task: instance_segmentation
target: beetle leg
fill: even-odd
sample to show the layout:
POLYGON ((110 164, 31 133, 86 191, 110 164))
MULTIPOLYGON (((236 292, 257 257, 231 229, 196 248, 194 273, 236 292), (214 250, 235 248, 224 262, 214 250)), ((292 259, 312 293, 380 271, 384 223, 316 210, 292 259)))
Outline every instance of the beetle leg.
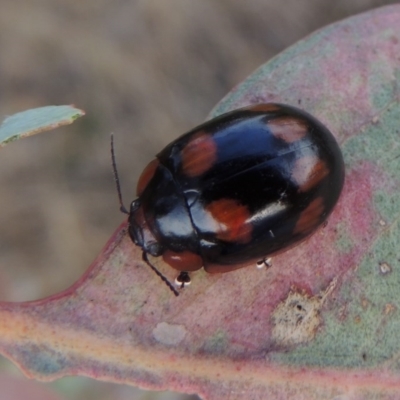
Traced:
POLYGON ((154 271, 169 288, 175 295, 175 296, 179 296, 179 294, 178 292, 168 280, 149 260, 146 252, 144 250, 142 253, 142 260, 154 271))
POLYGON ((190 285, 191 281, 189 274, 185 271, 182 271, 178 276, 175 281, 175 285, 181 288, 181 289, 185 287, 186 286, 190 285))
POLYGON ((256 263, 258 269, 264 269, 262 268, 270 269, 268 268, 272 267, 272 259, 270 258, 264 258, 256 263))

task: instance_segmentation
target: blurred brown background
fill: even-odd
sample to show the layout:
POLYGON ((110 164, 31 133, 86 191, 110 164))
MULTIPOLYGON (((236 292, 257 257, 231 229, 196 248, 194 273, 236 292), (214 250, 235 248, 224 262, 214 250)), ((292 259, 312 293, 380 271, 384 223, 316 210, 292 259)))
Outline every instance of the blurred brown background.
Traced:
MULTIPOLYGON (((68 127, 13 143, 1 151, 0 166, 1 195, 0 200, 0 299, 17 301, 36 299, 64 289, 73 283, 86 269, 124 217, 119 211, 110 162, 109 149, 110 131, 115 133, 117 160, 126 205, 133 199, 136 182, 142 169, 155 153, 174 138, 203 121, 210 109, 233 87, 264 62, 311 32, 327 24, 354 14, 397 1, 361 0, 348 1, 300 0, 63 0, 0 0, 0 118, 24 109, 53 104, 74 104, 86 111, 87 116, 68 127)), ((154 394, 126 386, 101 383, 81 378, 66 378, 51 385, 67 399, 187 399, 179 394, 154 394)), ((2 360, 2 370, 14 370, 10 363, 2 360)))

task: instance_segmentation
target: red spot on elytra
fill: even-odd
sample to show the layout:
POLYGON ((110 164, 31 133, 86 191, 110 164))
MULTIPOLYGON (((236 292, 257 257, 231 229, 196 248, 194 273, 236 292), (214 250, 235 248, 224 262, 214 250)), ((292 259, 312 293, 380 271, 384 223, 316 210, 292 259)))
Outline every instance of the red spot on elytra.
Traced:
POLYGON ((162 256, 164 261, 173 268, 179 271, 195 271, 203 267, 203 263, 202 258, 198 255, 192 252, 188 251, 178 252, 174 252, 170 250, 166 250, 162 256))
POLYGON ((320 159, 316 155, 312 156, 308 156, 302 157, 297 160, 293 169, 292 177, 296 183, 300 190, 298 191, 305 192, 311 189, 317 185, 328 175, 329 171, 324 161, 320 159))
POLYGON ((209 204, 206 209, 212 216, 215 222, 217 222, 218 226, 216 233, 217 238, 224 241, 231 242, 246 243, 251 240, 252 228, 251 223, 249 221, 251 215, 247 207, 241 204, 237 200, 231 199, 220 199, 209 204))
POLYGON ((269 112, 280 111, 281 108, 276 104, 272 103, 260 103, 262 104, 258 104, 244 108, 250 111, 257 112, 269 112))
POLYGON ((311 202, 308 206, 301 214, 295 226, 294 233, 299 233, 303 235, 314 229, 319 225, 321 218, 323 214, 324 208, 323 197, 318 197, 311 202))
POLYGON ((307 135, 308 131, 308 126, 304 120, 300 120, 296 118, 292 117, 280 117, 267 121, 268 127, 273 135, 277 138, 282 140, 287 143, 292 143, 297 141, 301 139, 307 135))
POLYGON ((143 192, 153 177, 157 168, 159 164, 159 160, 158 159, 154 159, 149 163, 143 171, 138 181, 137 188, 137 196, 139 197, 143 192))
POLYGON ((182 150, 181 154, 182 158, 182 169, 184 174, 190 177, 196 177, 201 175, 211 168, 214 164, 217 158, 217 145, 211 135, 205 132, 200 132, 195 134, 182 150))

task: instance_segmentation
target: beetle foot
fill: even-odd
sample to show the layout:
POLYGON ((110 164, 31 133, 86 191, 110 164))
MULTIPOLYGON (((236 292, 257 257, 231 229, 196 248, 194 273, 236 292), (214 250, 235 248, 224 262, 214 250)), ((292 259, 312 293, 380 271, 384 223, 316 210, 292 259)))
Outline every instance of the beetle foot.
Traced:
POLYGON ((272 259, 270 258, 264 258, 256 263, 258 269, 262 269, 264 268, 268 269, 272 267, 272 259))
POLYGON ((186 286, 190 285, 191 281, 189 274, 185 271, 182 271, 175 280, 175 284, 176 286, 181 288, 182 289, 186 286))

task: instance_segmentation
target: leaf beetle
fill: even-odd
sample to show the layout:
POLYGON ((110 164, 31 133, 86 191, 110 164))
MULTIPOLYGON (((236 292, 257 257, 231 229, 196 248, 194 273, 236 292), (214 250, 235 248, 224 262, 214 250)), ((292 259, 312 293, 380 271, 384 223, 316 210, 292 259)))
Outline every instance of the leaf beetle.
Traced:
POLYGON ((178 138, 164 148, 144 169, 137 184, 137 199, 132 202, 128 213, 123 205, 112 142, 111 147, 113 166, 121 210, 129 215, 129 234, 133 242, 142 248, 143 260, 159 275, 175 294, 179 294, 175 288, 149 261, 148 256, 162 257, 163 261, 179 272, 176 282, 181 288, 190 283, 189 272, 202 268, 211 273, 228 272, 261 261, 267 264, 267 257, 287 250, 307 238, 325 222, 338 200, 344 183, 344 164, 341 151, 333 135, 322 123, 306 112, 289 105, 270 103, 254 105, 229 112, 204 123, 178 138))

